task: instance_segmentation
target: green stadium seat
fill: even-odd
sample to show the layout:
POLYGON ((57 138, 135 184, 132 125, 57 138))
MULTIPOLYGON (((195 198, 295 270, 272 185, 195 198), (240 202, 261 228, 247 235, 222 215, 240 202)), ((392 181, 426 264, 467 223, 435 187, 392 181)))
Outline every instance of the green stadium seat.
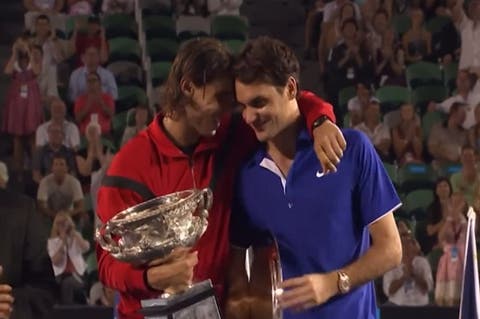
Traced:
POLYGON ((434 199, 433 189, 418 189, 411 192, 407 193, 404 203, 406 210, 411 212, 419 208, 425 210, 430 206, 434 199))
POLYGON ((107 39, 118 37, 128 37, 136 39, 137 37, 137 25, 133 17, 125 14, 114 14, 110 15, 104 15, 102 23, 105 29, 107 39))
POLYGON ((396 185, 397 183, 397 167, 393 164, 389 164, 391 163, 384 162, 383 164, 385 169, 393 184, 396 185))
POLYGON ((448 95, 447 89, 442 85, 434 85, 432 86, 425 86, 419 87, 413 90, 412 95, 412 102, 421 112, 423 115, 426 111, 426 108, 429 102, 432 101, 439 103, 446 99, 448 95))
POLYGON ((409 163, 399 168, 397 177, 398 179, 398 186, 401 192, 408 193, 417 189, 428 189, 433 187, 436 177, 436 175, 432 167, 426 164, 418 163, 409 163))
POLYGON ((143 76, 143 70, 138 64, 128 61, 115 61, 117 62, 110 63, 107 67, 108 70, 112 72, 116 80, 117 85, 135 85, 142 86, 144 85, 143 76))
POLYGON ((175 21, 171 17, 165 16, 149 16, 143 18, 143 24, 145 35, 147 39, 158 38, 166 38, 175 39, 177 38, 176 27, 175 21))
POLYGON ((422 61, 409 65, 406 70, 406 78, 408 86, 412 89, 416 89, 417 87, 431 85, 443 85, 443 77, 442 72, 437 64, 429 62, 424 62, 422 61))
POLYGON ((166 38, 158 38, 152 39, 147 41, 147 53, 150 57, 152 62, 165 61, 173 61, 177 53, 179 46, 177 40, 166 38))
POLYGON ((384 86, 375 91, 375 97, 379 99, 381 104, 382 112, 384 114, 394 110, 398 109, 401 105, 410 101, 410 94, 408 88, 399 86, 384 86))
POLYGON ((141 52, 140 47, 137 41, 130 38, 121 37, 119 38, 115 38, 108 40, 109 48, 109 63, 117 61, 122 60, 130 61, 139 64, 141 63, 141 52))
POLYGON ((453 21, 448 17, 446 16, 436 16, 434 17, 429 19, 426 24, 425 26, 427 30, 428 31, 433 35, 442 32, 445 26, 446 26, 453 21))
POLYGON ((172 63, 167 61, 162 61, 164 62, 156 62, 152 63, 151 68, 152 83, 154 87, 155 87, 159 86, 165 82, 168 76, 172 63))
POLYGON ((449 91, 449 93, 453 93, 456 87, 456 79, 458 71, 458 63, 451 63, 446 65, 445 64, 443 71, 444 83, 445 87, 447 87, 449 91))
POLYGON ((119 113, 126 111, 131 108, 136 106, 137 104, 146 102, 146 95, 145 90, 137 86, 121 86, 118 88, 119 96, 116 102, 116 111, 119 113))
POLYGON ((398 36, 400 36, 404 34, 411 26, 411 21, 409 16, 405 15, 397 15, 392 18, 392 25, 395 32, 398 36))
POLYGON ((337 109, 340 114, 338 115, 344 115, 347 111, 348 101, 356 95, 356 87, 354 86, 351 86, 343 88, 339 91, 338 98, 338 105, 337 109))
POLYGON ((224 40, 223 43, 230 49, 232 53, 236 54, 240 53, 243 48, 245 44, 245 41, 241 40, 234 39, 230 39, 228 40, 224 40))
POLYGON ((248 24, 245 17, 239 16, 220 15, 213 17, 211 24, 211 34, 215 37, 221 39, 231 39, 246 40, 248 36, 248 24))

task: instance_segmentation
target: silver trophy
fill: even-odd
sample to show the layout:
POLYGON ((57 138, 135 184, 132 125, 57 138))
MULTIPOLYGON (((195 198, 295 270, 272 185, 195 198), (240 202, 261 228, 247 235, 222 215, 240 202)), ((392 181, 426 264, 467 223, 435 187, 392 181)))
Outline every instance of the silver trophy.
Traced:
MULTIPOLYGON (((206 230, 208 223, 208 210, 212 206, 213 195, 209 188, 203 189, 192 189, 173 193, 155 198, 126 209, 118 214, 105 224, 96 230, 96 239, 100 246, 118 260, 130 263, 136 266, 142 266, 155 259, 161 259, 168 256, 175 248, 184 247, 193 247, 206 230)), ((212 312, 218 316, 209 318, 220 318, 211 281, 207 280, 193 285, 183 293, 167 294, 162 294, 160 298, 142 301, 142 313, 148 318, 181 318, 182 314, 188 312, 199 313, 198 309, 210 307, 212 312)), ((198 319, 204 318, 197 316, 190 316, 187 318, 198 319)))
POLYGON ((283 289, 280 288, 280 284, 283 280, 283 276, 278 245, 277 240, 276 242, 275 238, 272 247, 272 251, 269 262, 270 269, 271 289, 272 315, 273 319, 283 319, 283 312, 280 306, 279 299, 278 297, 283 293, 283 289))

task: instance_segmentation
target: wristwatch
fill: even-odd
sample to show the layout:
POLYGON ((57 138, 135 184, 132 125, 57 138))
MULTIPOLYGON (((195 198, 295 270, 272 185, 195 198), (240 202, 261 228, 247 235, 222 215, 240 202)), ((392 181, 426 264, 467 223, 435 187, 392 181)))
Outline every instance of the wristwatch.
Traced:
POLYGON ((341 294, 345 294, 349 292, 351 288, 351 286, 350 277, 345 272, 339 271, 338 272, 338 288, 341 294))
POLYGON ((322 125, 325 121, 329 120, 328 116, 324 115, 321 116, 314 121, 312 127, 312 131, 316 128, 322 125))

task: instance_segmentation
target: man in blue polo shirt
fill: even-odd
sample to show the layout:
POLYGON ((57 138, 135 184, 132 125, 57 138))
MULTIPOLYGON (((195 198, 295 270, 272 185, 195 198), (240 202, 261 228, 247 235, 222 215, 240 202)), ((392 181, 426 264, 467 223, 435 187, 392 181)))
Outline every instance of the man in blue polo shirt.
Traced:
POLYGON ((232 256, 231 281, 227 311, 227 318, 267 318, 258 303, 249 303, 262 290, 251 287, 267 281, 259 273, 267 267, 266 259, 259 254, 272 236, 277 240, 284 279, 281 285, 283 289, 280 299, 285 319, 376 319, 376 310, 373 280, 399 264, 401 260, 401 243, 392 213, 401 204, 373 146, 363 133, 353 130, 343 130, 348 145, 336 173, 323 174, 314 153, 312 140, 302 122, 295 97, 298 91, 299 63, 291 49, 279 41, 266 37, 261 37, 247 42, 235 65, 237 101, 243 106, 243 117, 264 144, 244 165, 238 177, 235 200, 232 208, 231 229, 232 256), (245 271, 245 248, 254 247, 253 264, 249 283, 245 271), (240 300, 247 295, 251 298, 243 299, 250 309, 239 309, 240 300))

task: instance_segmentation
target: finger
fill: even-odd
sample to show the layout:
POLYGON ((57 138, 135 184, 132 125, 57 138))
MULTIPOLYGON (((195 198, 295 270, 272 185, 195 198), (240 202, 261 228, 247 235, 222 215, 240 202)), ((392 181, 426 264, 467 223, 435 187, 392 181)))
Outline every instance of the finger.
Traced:
POLYGON ((335 165, 328 159, 327 155, 323 152, 320 156, 319 158, 323 171, 325 174, 325 175, 332 172, 336 172, 337 170, 335 165))
POLYGON ((304 311, 310 308, 317 306, 317 304, 313 301, 305 303, 301 306, 294 308, 294 311, 299 312, 304 311))
POLYGON ((10 303, 10 304, 14 302, 14 299, 12 295, 8 294, 0 294, 0 303, 10 303))
POLYGON ((296 277, 294 278, 288 279, 280 283, 279 287, 285 289, 293 288, 298 286, 302 286, 305 285, 307 280, 303 277, 296 277))
POLYGON ((340 162, 340 160, 338 156, 336 154, 333 148, 330 140, 328 140, 328 143, 323 143, 321 146, 329 161, 335 166, 340 162))
POLYGON ((3 314, 9 315, 11 313, 12 309, 12 305, 9 303, 0 303, 0 313, 3 314))
POLYGON ((337 138, 337 136, 332 136, 331 139, 331 144, 334 152, 339 160, 340 161, 343 156, 343 150, 337 138))
POLYGON ((309 288, 306 292, 303 288, 302 293, 299 292, 294 295, 296 296, 285 300, 283 299, 280 300, 280 305, 283 309, 292 308, 303 308, 307 303, 311 303, 314 299, 312 295, 310 293, 309 294, 310 290, 309 288))
POLYGON ((12 289, 12 287, 8 285, 0 285, 0 293, 11 293, 12 289))
POLYGON ((339 131, 337 135, 336 133, 336 138, 339 145, 343 151, 345 151, 347 146, 347 144, 344 136, 340 130, 339 131))
POLYGON ((297 288, 286 290, 284 290, 282 294, 278 297, 279 301, 286 303, 299 297, 304 296, 306 295, 311 296, 311 290, 310 286, 304 286, 297 286, 297 288))

